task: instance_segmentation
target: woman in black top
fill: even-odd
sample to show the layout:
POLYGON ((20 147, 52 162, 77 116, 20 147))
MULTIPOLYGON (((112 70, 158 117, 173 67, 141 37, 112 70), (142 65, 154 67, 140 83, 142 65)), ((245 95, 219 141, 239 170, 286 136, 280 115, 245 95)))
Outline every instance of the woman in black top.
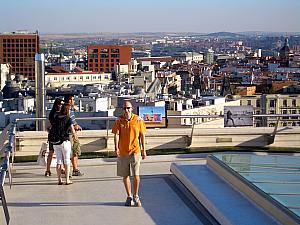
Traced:
POLYGON ((60 140, 56 143, 52 145, 55 151, 57 159, 57 165, 56 169, 58 178, 58 185, 62 185, 62 181, 61 172, 62 166, 64 166, 65 170, 66 183, 65 184, 67 185, 72 183, 69 176, 70 174, 70 160, 71 150, 70 133, 74 136, 75 136, 75 131, 74 126, 70 117, 70 105, 65 103, 66 104, 63 104, 59 115, 54 116, 54 123, 52 129, 54 129, 58 135, 58 139, 60 140))
MULTIPOLYGON (((52 108, 49 115, 49 120, 52 127, 54 123, 54 120, 55 116, 59 114, 61 109, 62 103, 62 99, 58 98, 55 99, 55 100, 52 108)), ((49 153, 47 159, 47 164, 45 174, 45 176, 51 176, 50 166, 51 164, 54 152, 54 149, 52 144, 51 144, 48 139, 49 147, 49 153)), ((49 130, 51 128, 50 126, 49 130)))

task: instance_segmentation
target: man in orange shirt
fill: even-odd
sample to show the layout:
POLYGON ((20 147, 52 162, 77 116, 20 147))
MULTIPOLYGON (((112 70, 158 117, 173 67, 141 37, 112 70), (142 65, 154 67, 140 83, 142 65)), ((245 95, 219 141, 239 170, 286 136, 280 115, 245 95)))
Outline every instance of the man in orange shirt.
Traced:
POLYGON ((125 206, 141 206, 141 202, 138 194, 140 182, 139 170, 141 159, 146 159, 145 140, 145 134, 146 130, 144 120, 138 116, 132 113, 133 108, 131 102, 125 101, 123 105, 124 113, 118 118, 114 124, 112 129, 112 133, 114 133, 115 151, 118 158, 117 163, 117 175, 123 177, 123 181, 127 195, 125 206), (133 183, 134 195, 132 196, 131 188, 130 175, 130 166, 133 177, 133 183))

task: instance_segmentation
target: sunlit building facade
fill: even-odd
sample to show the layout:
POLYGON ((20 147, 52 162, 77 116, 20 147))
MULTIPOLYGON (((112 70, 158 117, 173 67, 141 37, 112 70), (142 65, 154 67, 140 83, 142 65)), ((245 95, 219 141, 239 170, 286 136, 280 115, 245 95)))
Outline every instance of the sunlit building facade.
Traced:
POLYGON ((132 47, 128 45, 89 45, 88 48, 88 69, 89 71, 98 72, 108 73, 114 71, 114 66, 117 65, 128 65, 129 61, 131 60, 132 54, 132 47))
POLYGON ((19 31, 17 32, 10 32, 0 33, 0 64, 4 64, 8 63, 11 67, 11 73, 17 74, 24 75, 24 77, 30 80, 35 80, 35 54, 39 52, 39 37, 38 32, 33 33, 26 31, 19 31))

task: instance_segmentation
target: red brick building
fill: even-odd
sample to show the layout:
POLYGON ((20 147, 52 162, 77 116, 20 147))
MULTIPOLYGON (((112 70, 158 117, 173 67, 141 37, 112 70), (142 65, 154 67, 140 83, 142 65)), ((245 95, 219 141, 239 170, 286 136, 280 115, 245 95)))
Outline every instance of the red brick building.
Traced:
POLYGON ((127 45, 89 45, 88 48, 88 70, 95 72, 101 72, 105 73, 114 71, 114 66, 120 64, 127 65, 131 59, 132 53, 132 47, 127 45))
POLYGON ((19 74, 23 75, 30 80, 35 80, 35 54, 39 52, 39 37, 38 33, 22 32, 8 32, 6 33, 0 33, 0 64, 5 63, 9 63, 11 66, 11 72, 15 74, 19 74))

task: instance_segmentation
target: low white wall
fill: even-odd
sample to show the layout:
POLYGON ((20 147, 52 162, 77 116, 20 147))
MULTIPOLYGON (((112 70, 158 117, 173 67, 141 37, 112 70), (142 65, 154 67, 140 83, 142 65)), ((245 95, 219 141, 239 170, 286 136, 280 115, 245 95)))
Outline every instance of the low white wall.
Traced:
MULTIPOLYGON (((146 136, 146 149, 165 149, 194 148, 238 146, 261 147, 267 146, 270 138, 267 136, 273 132, 274 128, 248 128, 195 128, 193 132, 193 136, 191 139, 191 128, 182 129, 173 129, 169 128, 163 129, 148 129, 146 136)), ((89 152, 114 151, 114 145, 113 134, 104 130, 90 130, 78 132, 78 136, 82 146, 82 152, 89 152)), ((15 143, 15 156, 33 155, 37 155, 40 149, 41 143, 47 141, 47 132, 29 131, 22 132, 17 132, 15 143)), ((300 144, 300 128, 290 128, 280 127, 275 137, 274 143, 269 145, 271 147, 282 147, 299 148, 300 144)))

